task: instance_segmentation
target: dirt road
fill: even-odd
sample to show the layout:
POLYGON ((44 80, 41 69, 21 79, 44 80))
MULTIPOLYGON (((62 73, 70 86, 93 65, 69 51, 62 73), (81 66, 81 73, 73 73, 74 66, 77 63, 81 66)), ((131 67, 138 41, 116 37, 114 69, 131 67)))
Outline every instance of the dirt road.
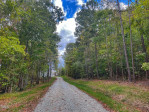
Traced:
POLYGON ((63 78, 58 77, 56 82, 51 86, 46 94, 39 104, 38 103, 37 107, 36 107, 34 112, 108 112, 108 111, 104 109, 102 105, 100 104, 95 100, 89 96, 78 89, 74 86, 69 84, 62 79, 63 78))

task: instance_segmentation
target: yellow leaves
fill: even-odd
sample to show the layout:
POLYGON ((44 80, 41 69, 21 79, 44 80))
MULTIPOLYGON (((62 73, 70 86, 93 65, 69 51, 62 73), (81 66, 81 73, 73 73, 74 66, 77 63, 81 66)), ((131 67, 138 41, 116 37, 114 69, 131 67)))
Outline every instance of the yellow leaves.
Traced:
POLYGON ((146 71, 149 70, 149 63, 145 63, 147 62, 143 63, 141 68, 146 71))
POLYGON ((11 58, 12 58, 13 54, 14 56, 19 53, 20 54, 24 56, 26 55, 24 49, 25 51, 25 46, 24 45, 20 45, 20 43, 19 39, 18 39, 14 37, 6 37, 0 36, 0 57, 11 58))
POLYGON ((5 21, 5 18, 1 18, 0 22, 5 21))
POLYGON ((82 36, 81 34, 80 39, 83 40, 84 38, 83 34, 82 36))
POLYGON ((140 18, 141 20, 142 17, 149 16, 149 4, 148 0, 140 0, 138 5, 136 5, 135 10, 133 12, 134 18, 139 19, 140 18))

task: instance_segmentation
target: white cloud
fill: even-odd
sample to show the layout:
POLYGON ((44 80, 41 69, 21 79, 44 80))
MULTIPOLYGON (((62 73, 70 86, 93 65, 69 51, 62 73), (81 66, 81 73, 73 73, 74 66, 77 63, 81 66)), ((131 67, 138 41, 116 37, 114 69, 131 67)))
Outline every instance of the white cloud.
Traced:
MULTIPOLYGON (((115 0, 110 0, 112 1, 106 0, 101 0, 100 4, 101 4, 102 9, 107 9, 105 8, 110 9, 117 9, 117 2, 116 4, 115 0)), ((121 2, 119 3, 120 5, 121 10, 123 10, 127 9, 128 5, 124 4, 126 3, 121 2)))
POLYGON ((127 9, 128 5, 127 5, 122 2, 120 2, 120 8, 123 10, 127 9))
POLYGON ((53 2, 55 6, 57 6, 63 9, 62 1, 60 0, 54 0, 53 2))
MULTIPOLYGON (((75 42, 76 38, 74 34, 76 26, 75 17, 76 17, 75 13, 73 18, 71 18, 67 19, 61 22, 57 25, 57 32, 60 36, 61 37, 61 41, 60 41, 58 50, 59 56, 60 65, 63 65, 64 64, 64 60, 62 59, 62 55, 64 55, 64 53, 66 50, 66 46, 68 43, 72 43, 75 42)), ((53 0, 54 5, 60 7, 65 14, 66 16, 66 12, 64 12, 63 3, 62 5, 62 0, 53 0)), ((77 0, 78 4, 79 5, 83 5, 83 1, 81 0, 77 0)), ((71 3, 71 0, 67 0, 70 1, 71 3)))
POLYGON ((76 26, 75 18, 74 17, 63 21, 57 25, 57 33, 60 35, 61 39, 60 44, 59 42, 59 47, 58 51, 59 55, 59 63, 60 61, 59 65, 62 66, 63 66, 64 62, 63 58, 62 60, 62 55, 64 55, 65 50, 66 52, 66 47, 68 43, 72 43, 75 42, 75 41, 77 37, 76 38, 74 34, 76 26))
POLYGON ((57 27, 57 32, 60 33, 60 31, 65 30, 69 32, 70 30, 71 33, 69 34, 74 36, 75 29, 76 25, 75 19, 74 18, 70 18, 70 19, 65 20, 58 24, 57 27))
POLYGON ((65 12, 63 7, 62 0, 53 0, 53 4, 58 7, 62 9, 62 11, 66 17, 67 12, 65 12))
POLYGON ((66 49, 65 47, 64 50, 60 50, 59 53, 59 57, 60 57, 65 53, 66 49))
POLYGON ((81 0, 77 0, 79 6, 80 4, 81 6, 85 3, 81 0))

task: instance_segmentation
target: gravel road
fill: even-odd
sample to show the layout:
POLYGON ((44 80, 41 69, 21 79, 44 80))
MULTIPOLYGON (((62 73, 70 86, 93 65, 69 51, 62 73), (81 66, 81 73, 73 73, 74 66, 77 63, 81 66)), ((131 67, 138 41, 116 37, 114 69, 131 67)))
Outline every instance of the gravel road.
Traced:
POLYGON ((42 99, 35 109, 34 112, 108 112, 108 111, 104 109, 102 105, 100 104, 95 100, 89 96, 78 89, 74 86, 69 84, 62 79, 63 78, 58 77, 55 83, 51 86, 46 94, 42 99))

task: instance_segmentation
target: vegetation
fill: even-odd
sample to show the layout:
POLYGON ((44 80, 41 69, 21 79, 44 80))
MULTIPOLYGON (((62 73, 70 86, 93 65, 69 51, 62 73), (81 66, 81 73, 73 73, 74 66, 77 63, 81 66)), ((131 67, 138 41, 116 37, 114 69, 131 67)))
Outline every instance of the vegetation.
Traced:
POLYGON ((0 111, 3 112, 15 112, 24 111, 22 110, 29 112, 33 111, 34 108, 38 102, 38 100, 45 94, 48 89, 49 85, 50 87, 56 79, 52 77, 49 82, 40 84, 41 85, 36 85, 36 86, 24 91, 20 92, 11 93, 1 94, 0 97, 0 111))
MULTIPOLYGON (((77 25, 75 33, 76 37, 78 37, 75 43, 71 43, 67 45, 64 57, 65 61, 65 67, 60 69, 59 71, 61 75, 66 75, 76 79, 83 78, 94 79, 127 80, 130 82, 143 79, 148 80, 149 76, 149 4, 148 0, 135 0, 135 2, 128 0, 128 4, 126 8, 123 8, 119 0, 88 0, 88 2, 82 6, 75 19, 76 19, 77 25)), ((46 88, 54 82, 55 78, 51 78, 52 70, 53 69, 58 72, 58 43, 61 39, 56 32, 56 25, 65 18, 61 9, 53 5, 52 0, 0 0, 0 93, 7 93, 5 94, 0 94, 0 111, 22 111, 32 102, 38 99, 42 95, 46 88), (44 82, 40 85, 36 86, 35 85, 44 82), (28 88, 32 88, 33 89, 25 90, 28 88)), ((131 85, 131 83, 122 85, 117 82, 104 81, 74 80, 64 76, 64 80, 70 83, 106 104, 110 108, 116 111, 133 112, 141 110, 142 111, 148 111, 149 109, 148 105, 149 101, 149 92, 144 87, 140 88, 136 85, 131 85)))
POLYGON ((149 14, 148 7, 149 9, 149 4, 148 0, 137 0, 134 3, 128 0, 128 6, 126 9, 122 8, 118 0, 114 1, 115 0, 96 1, 98 0, 90 0, 84 5, 83 5, 81 10, 77 14, 76 20, 77 24, 75 35, 78 37, 75 43, 71 43, 67 45, 66 52, 64 57, 65 61, 65 71, 66 75, 75 78, 75 79, 80 78, 87 78, 89 79, 94 78, 119 80, 124 79, 122 80, 134 81, 144 79, 148 79, 149 77, 148 65, 149 61, 149 22, 148 17, 149 19, 149 14))
POLYGON ((56 29, 56 25, 59 21, 63 20, 63 14, 60 8, 56 7, 48 0, 0 0, 0 92, 10 92, 18 90, 23 90, 29 85, 39 84, 42 75, 42 82, 49 81, 51 74, 53 66, 57 70, 58 57, 57 44, 60 40, 60 37, 55 33, 56 29))
POLYGON ((122 112, 136 112, 141 111, 143 112, 148 111, 149 92, 147 88, 140 86, 136 84, 125 83, 121 83, 116 81, 98 80, 75 80, 71 78, 64 76, 63 75, 63 79, 67 82, 73 85, 87 93, 103 103, 107 105, 104 107, 107 107, 115 111, 122 112))

